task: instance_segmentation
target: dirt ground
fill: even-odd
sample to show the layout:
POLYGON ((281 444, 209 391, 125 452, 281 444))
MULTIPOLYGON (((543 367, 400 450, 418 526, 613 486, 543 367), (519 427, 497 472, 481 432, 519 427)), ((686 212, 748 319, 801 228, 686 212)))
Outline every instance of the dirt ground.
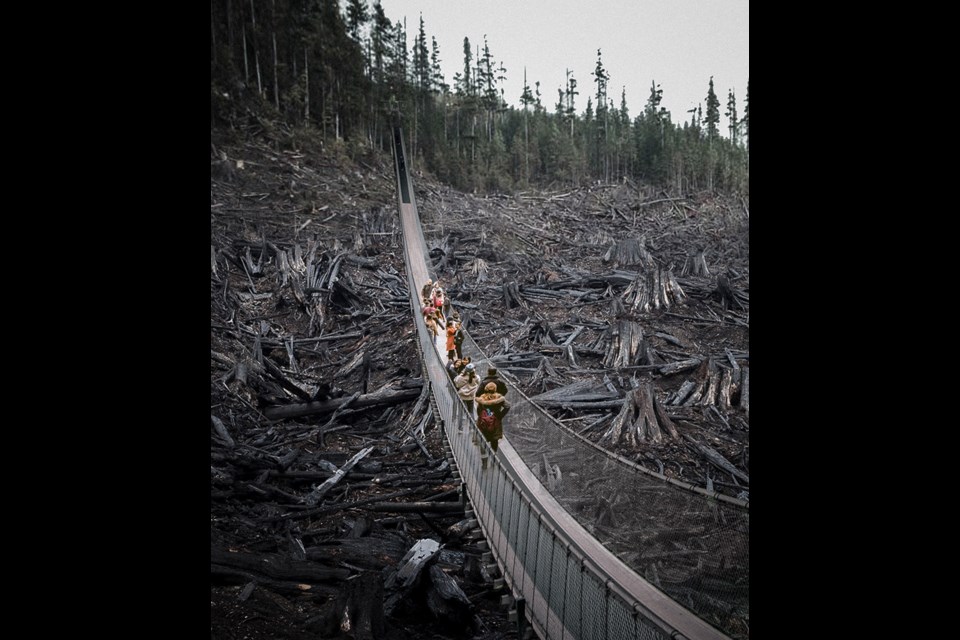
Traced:
MULTIPOLYGON (((518 636, 488 577, 476 573, 477 541, 449 534, 459 515, 411 516, 346 508, 318 517, 290 518, 319 480, 309 476, 324 460, 337 466, 366 445, 375 449, 321 504, 336 504, 411 489, 403 499, 418 500, 455 491, 456 485, 445 472, 442 434, 428 419, 419 444, 409 436, 426 412, 414 399, 392 406, 274 421, 264 417, 270 408, 303 401, 264 369, 263 357, 278 366, 284 377, 310 396, 326 383, 334 397, 398 388, 421 375, 406 290, 392 166, 388 157, 371 153, 357 161, 347 160, 339 148, 279 129, 211 133, 211 410, 234 443, 230 447, 219 430, 211 429, 211 546, 230 551, 315 559, 324 566, 387 575, 399 559, 397 552, 424 537, 439 539, 451 555, 440 563, 472 602, 470 623, 456 628, 437 620, 414 598, 385 619, 382 638, 465 638, 499 640, 518 636), (391 552, 367 557, 329 554, 352 537, 392 543, 391 552)), ((550 355, 558 380, 513 371, 529 396, 581 379, 625 391, 648 379, 681 431, 711 446, 744 473, 749 473, 749 422, 742 389, 737 388, 726 406, 668 404, 685 382, 705 375, 708 359, 725 370, 749 367, 749 219, 745 200, 696 193, 681 199, 630 182, 492 196, 459 193, 416 171, 413 177, 419 209, 440 280, 469 317, 469 332, 488 355, 531 352, 579 327, 575 368, 563 352, 550 355), (624 238, 636 238, 663 270, 671 269, 685 293, 685 302, 649 311, 622 308, 625 286, 589 278, 637 268, 605 258, 611 247, 624 238), (604 350, 611 324, 623 318, 640 323, 653 354, 647 368, 604 368, 604 350), (566 281, 580 282, 553 300, 530 293, 527 306, 505 304, 504 283, 537 289, 566 281), (694 356, 704 359, 704 367, 661 376, 655 366, 694 356), (699 252, 704 255, 710 274, 680 274, 699 252), (725 273, 736 295, 723 297, 717 276, 725 273)), ((217 639, 364 637, 361 630, 330 629, 331 607, 344 585, 339 581, 273 579, 220 567, 211 576, 211 637, 217 639)), ((622 455, 685 481, 748 500, 747 486, 706 462, 681 441, 628 445, 605 443, 622 455)), ((567 421, 581 420, 582 411, 560 407, 550 412, 567 421)), ((601 442, 602 428, 585 435, 601 442)))

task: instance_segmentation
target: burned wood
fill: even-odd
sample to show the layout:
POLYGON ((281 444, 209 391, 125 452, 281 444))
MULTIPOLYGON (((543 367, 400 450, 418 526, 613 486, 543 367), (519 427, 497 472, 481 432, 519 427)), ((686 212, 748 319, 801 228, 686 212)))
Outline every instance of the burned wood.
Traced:
POLYGON ((601 444, 608 443, 616 446, 620 445, 634 447, 646 441, 658 443, 663 440, 662 430, 666 430, 675 439, 679 435, 672 422, 655 397, 651 383, 647 382, 627 394, 622 403, 621 410, 611 425, 599 440, 601 444))
POLYGON ((394 591, 385 599, 384 610, 387 615, 391 614, 403 597, 417 582, 423 569, 436 557, 441 547, 437 541, 428 538, 419 540, 412 546, 401 560, 398 567, 389 573, 384 582, 385 589, 394 591))
POLYGON ((722 373, 719 387, 718 396, 719 405, 725 410, 729 410, 731 407, 731 398, 733 390, 733 372, 729 369, 724 369, 722 373))
POLYGON ((398 513, 436 513, 453 514, 462 513, 466 510, 460 502, 431 502, 421 501, 419 502, 377 502, 370 505, 366 508, 372 511, 398 513))
POLYGON ((270 374, 283 388, 291 392, 305 402, 311 402, 311 395, 287 378, 279 367, 268 357, 263 357, 263 362, 266 372, 270 374))
POLYGON ((746 304, 749 299, 746 294, 736 289, 732 284, 728 274, 721 274, 718 275, 715 293, 720 298, 724 311, 731 308, 746 309, 746 304))
POLYGON ((646 242, 644 239, 629 238, 615 242, 609 247, 603 258, 604 263, 612 261, 619 265, 641 265, 645 267, 650 267, 653 263, 653 257, 645 247, 646 242))
POLYGON ((694 381, 687 379, 677 391, 673 399, 668 404, 674 406, 682 404, 696 385, 694 381))
POLYGON ((722 455, 711 447, 698 441, 687 434, 682 435, 691 444, 693 449, 701 453, 706 459, 717 467, 735 477, 740 479, 749 484, 749 476, 738 469, 722 455))
POLYGON ((606 368, 616 368, 636 364, 636 359, 642 351, 643 331, 639 324, 631 320, 621 319, 610 331, 608 347, 603 363, 606 368))
POLYGON ((433 617, 446 627, 455 628, 459 631, 471 628, 473 624, 473 605, 453 578, 433 563, 428 570, 430 582, 426 598, 428 608, 433 617))
POLYGON ((446 535, 450 540, 458 540, 463 537, 468 533, 478 528, 478 520, 475 518, 467 518, 462 520, 461 520, 447 528, 446 535))
POLYGON ((305 627, 325 638, 345 636, 359 640, 379 640, 384 637, 385 621, 383 585, 379 572, 365 571, 346 580, 342 586, 336 598, 326 604, 320 614, 311 619, 305 627))
POLYGON ((747 414, 749 417, 749 366, 742 369, 742 387, 739 405, 747 414))
POLYGON ((242 552, 233 552, 211 545, 211 566, 216 567, 228 567, 274 579, 310 582, 327 582, 344 580, 350 576, 349 570, 324 567, 315 562, 307 560, 300 561, 272 553, 257 554, 242 552))
MULTIPOLYGON (((308 415, 329 413, 334 411, 352 399, 350 398, 341 398, 327 401, 318 401, 280 406, 268 407, 264 410, 264 414, 270 419, 286 419, 300 417, 308 415)), ((373 393, 362 395, 352 402, 352 407, 356 409, 402 403, 417 397, 421 392, 421 387, 395 390, 388 387, 373 393)))
POLYGON ((330 478, 324 482, 304 498, 304 502, 311 506, 315 505, 338 483, 342 480, 345 476, 354 466, 375 448, 371 446, 364 449, 359 452, 354 456, 330 478))
MULTIPOLYGON (((271 515, 259 519, 267 523, 304 519, 319 515, 334 513, 340 511, 365 506, 374 502, 404 497, 416 492, 416 488, 410 489, 403 489, 394 493, 386 495, 379 495, 348 502, 338 503, 333 505, 314 507, 308 507, 301 511, 291 512, 280 515, 271 515)), ((290 509, 295 508, 291 506, 290 509)))
MULTIPOLYGON (((396 563, 412 542, 404 535, 450 540, 449 524, 463 517, 457 513, 389 513, 366 508, 371 504, 412 501, 453 506, 453 478, 426 476, 420 452, 437 450, 442 431, 426 429, 430 390, 419 382, 424 404, 415 408, 415 399, 368 408, 345 404, 313 417, 273 425, 250 402, 307 402, 249 356, 253 334, 260 333, 259 346, 289 382, 309 392, 318 380, 336 381, 351 393, 391 387, 419 372, 420 365, 406 295, 408 275, 397 237, 374 234, 396 232, 395 216, 369 213, 394 199, 392 174, 370 159, 371 173, 334 172, 330 154, 309 154, 266 143, 261 151, 231 149, 231 156, 251 160, 237 178, 250 179, 255 161, 262 178, 239 193, 212 182, 212 353, 212 408, 237 442, 232 450, 211 426, 212 527, 235 548, 290 549, 289 537, 318 542, 307 557, 340 569, 377 571, 396 563), (358 448, 377 447, 325 495, 318 506, 291 503, 333 476, 358 448), (335 458, 332 472, 319 465, 316 437, 322 432, 331 449, 351 452, 335 458), (373 536, 396 536, 402 550, 386 559, 373 536), (385 463, 375 482, 362 466, 372 458, 385 463), (261 276, 249 277, 244 254, 249 246, 253 266, 260 260, 261 276), (401 448, 405 433, 422 431, 417 441, 401 448), (267 157, 281 159, 281 171, 268 171, 267 157), (405 495, 377 495, 413 483, 405 495), (259 320, 270 320, 270 333, 260 330, 259 320), (233 246, 239 260, 220 249, 233 246), (353 364, 348 380, 339 374, 353 364)), ((428 233, 441 240, 447 230, 470 230, 442 249, 443 271, 432 271, 470 323, 471 336, 488 357, 503 347, 498 362, 517 374, 510 386, 530 396, 583 380, 587 396, 551 409, 569 429, 597 442, 624 407, 623 389, 651 381, 651 406, 666 444, 669 420, 704 443, 711 433, 730 438, 716 448, 746 472, 745 448, 731 443, 747 439, 748 389, 733 373, 729 378, 730 403, 746 410, 729 417, 724 408, 728 367, 744 366, 747 316, 734 305, 724 314, 707 275, 676 280, 696 302, 686 318, 662 312, 677 303, 668 265, 683 264, 689 248, 711 255, 710 272, 726 272, 733 287, 749 292, 745 228, 729 215, 716 216, 724 207, 717 194, 697 195, 672 215, 656 190, 644 185, 604 185, 602 206, 585 189, 544 200, 549 206, 525 211, 533 200, 473 197, 444 187, 423 191, 420 213, 428 233), (642 234, 651 241, 632 248, 650 253, 652 264, 600 273, 589 272, 616 240, 642 234), (622 319, 637 322, 646 331, 623 367, 605 367, 611 336, 605 330, 622 319), (710 378, 692 375, 702 353, 723 356, 715 404, 699 405, 710 378), (465 220, 489 220, 491 207, 504 224, 488 230, 465 220), (657 399, 679 388, 670 398, 670 416, 658 413, 657 399), (503 300, 503 283, 516 283, 519 300, 503 300), (682 406, 701 383, 696 409, 682 406)), ((671 557, 697 559, 687 540, 667 541, 656 550, 643 545, 641 532, 658 526, 658 520, 637 525, 623 497, 607 496, 607 508, 591 509, 587 519, 625 560, 649 550, 666 561, 656 569, 665 588, 696 569, 665 562, 671 557)), ((528 438, 547 482, 583 501, 579 488, 609 472, 603 465, 591 468, 569 450, 570 434, 519 428, 507 418, 507 438, 528 438)), ((649 440, 637 451, 612 450, 654 470, 699 484, 703 469, 716 466, 685 447, 653 446, 649 440)), ((234 601, 243 584, 256 584, 255 596, 300 585, 221 566, 216 583, 239 586, 215 595, 234 601)), ((359 611, 346 595, 353 587, 340 581, 341 593, 330 599, 330 635, 360 636, 359 611)), ((406 596, 429 633, 447 635, 425 600, 435 581, 431 569, 422 571, 422 589, 406 596)), ((408 617, 401 633, 385 615, 384 635, 425 635, 408 617)), ((324 597, 296 601, 303 618, 313 617, 324 597)), ((478 539, 479 529, 469 526, 459 540, 478 539)), ((220 626, 216 637, 243 636, 220 626)), ((258 626, 256 617, 244 621, 244 631, 258 626)), ((477 610, 478 621, 491 612, 486 606, 477 610)), ((304 630, 317 637, 326 635, 313 626, 304 630)), ((285 620, 300 629, 302 620, 292 616, 285 620)))
POLYGON ((507 309, 518 306, 526 309, 528 306, 519 290, 517 283, 514 281, 509 282, 505 282, 502 287, 502 292, 504 305, 507 309))
POLYGON ((211 415, 212 424, 216 432, 225 442, 228 448, 232 449, 237 445, 230 435, 222 421, 215 416, 211 415))
POLYGON ((687 256, 680 275, 709 276, 710 274, 705 258, 704 252, 702 250, 687 256))

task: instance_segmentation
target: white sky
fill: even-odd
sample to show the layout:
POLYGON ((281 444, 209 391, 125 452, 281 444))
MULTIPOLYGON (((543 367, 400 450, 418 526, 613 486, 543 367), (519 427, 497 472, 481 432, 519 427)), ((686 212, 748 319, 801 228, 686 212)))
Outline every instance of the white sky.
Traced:
POLYGON ((587 97, 595 95, 594 71, 599 47, 609 79, 606 93, 618 109, 624 86, 631 120, 641 113, 654 79, 663 91, 661 106, 669 110, 676 125, 690 120, 687 110, 704 104, 711 75, 720 105, 722 130, 725 125, 726 96, 731 88, 736 95, 738 116, 742 117, 748 77, 749 0, 379 0, 387 17, 394 23, 405 20, 411 51, 422 13, 429 49, 431 36, 437 40, 445 82, 452 86, 454 74, 463 70, 463 38, 469 38, 472 50, 482 49, 484 34, 497 66, 501 60, 507 70, 504 97, 508 103, 519 107, 525 66, 531 92, 540 80, 541 102, 551 113, 557 100, 557 89, 566 86, 565 69, 572 70, 580 91, 574 107, 579 115, 586 109, 587 97))

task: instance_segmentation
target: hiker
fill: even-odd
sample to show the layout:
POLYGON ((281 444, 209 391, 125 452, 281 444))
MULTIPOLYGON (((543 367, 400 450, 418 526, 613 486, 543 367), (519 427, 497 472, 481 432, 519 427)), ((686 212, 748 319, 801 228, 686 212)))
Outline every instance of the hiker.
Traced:
POLYGON ((455 321, 451 318, 446 327, 446 342, 447 356, 449 360, 459 359, 458 351, 456 343, 456 334, 458 330, 458 326, 455 321))
POLYGON ((476 373, 474 365, 471 363, 465 366, 462 373, 455 378, 454 383, 458 391, 459 396, 465 405, 469 416, 473 417, 475 394, 479 386, 479 379, 476 373))
MULTIPOLYGON (((444 316, 444 302, 446 298, 445 294, 442 288, 436 288, 433 295, 432 304, 437 310, 441 318, 445 317, 444 316)), ((446 305, 449 307, 449 304, 446 305)))
POLYGON ((454 345, 456 357, 462 359, 462 346, 465 336, 462 324, 458 317, 454 316, 456 323, 456 330, 454 334, 454 345))
POLYGON ((503 379, 498 375, 498 371, 494 366, 489 366, 485 377, 480 381, 480 385, 476 395, 478 397, 483 393, 488 383, 494 383, 496 388, 496 392, 501 395, 506 395, 508 391, 507 387, 503 379))
POLYGON ((440 309, 434 307, 433 314, 434 319, 440 331, 441 330, 445 330, 446 324, 440 309))
POLYGON ((423 308, 422 312, 425 324, 432 335, 435 338, 439 333, 438 327, 436 323, 436 317, 435 310, 432 306, 428 305, 423 308))
POLYGON ((462 368, 460 361, 449 359, 446 365, 446 369, 449 376, 452 381, 456 378, 459 373, 458 369, 458 365, 462 368))
POLYGON ((443 305, 442 309, 444 314, 449 317, 451 313, 451 300, 449 296, 445 292, 441 290, 443 299, 443 305))
POLYGON ((476 396, 477 410, 477 426, 495 452, 498 447, 498 442, 503 436, 502 419, 510 409, 510 405, 504 396, 499 392, 496 382, 488 382, 482 389, 482 395, 476 396))
MULTIPOLYGON (((425 322, 428 317, 430 317, 436 322, 435 326, 441 329, 445 329, 445 325, 436 308, 432 304, 426 303, 422 310, 425 322)), ((439 335, 439 330, 434 333, 434 336, 439 335)))
POLYGON ((434 285, 432 279, 428 279, 424 285, 421 292, 421 296, 422 300, 426 303, 432 300, 432 296, 434 285))

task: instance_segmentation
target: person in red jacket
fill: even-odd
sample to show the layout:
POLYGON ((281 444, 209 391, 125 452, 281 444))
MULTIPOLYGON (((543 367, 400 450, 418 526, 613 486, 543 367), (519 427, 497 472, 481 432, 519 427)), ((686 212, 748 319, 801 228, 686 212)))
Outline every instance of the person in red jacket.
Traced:
POLYGON ((446 347, 448 360, 455 360, 457 357, 457 346, 455 340, 458 327, 457 323, 452 319, 450 319, 447 324, 446 331, 446 347))

